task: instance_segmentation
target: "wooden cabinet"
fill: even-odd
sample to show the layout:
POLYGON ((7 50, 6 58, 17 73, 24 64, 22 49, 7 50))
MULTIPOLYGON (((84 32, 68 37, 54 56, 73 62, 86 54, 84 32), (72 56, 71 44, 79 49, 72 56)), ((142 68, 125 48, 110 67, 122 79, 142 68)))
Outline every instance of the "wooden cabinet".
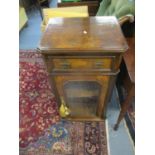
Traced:
POLYGON ((60 108, 61 102, 60 98, 63 98, 67 107, 70 109, 70 114, 66 119, 83 120, 101 120, 106 112, 106 107, 111 94, 115 79, 119 71, 119 67, 122 57, 123 53, 128 47, 116 18, 114 17, 90 17, 88 18, 54 18, 50 20, 47 28, 41 39, 38 50, 42 55, 45 61, 49 75, 49 79, 53 88, 55 94, 57 98, 58 105, 60 108))

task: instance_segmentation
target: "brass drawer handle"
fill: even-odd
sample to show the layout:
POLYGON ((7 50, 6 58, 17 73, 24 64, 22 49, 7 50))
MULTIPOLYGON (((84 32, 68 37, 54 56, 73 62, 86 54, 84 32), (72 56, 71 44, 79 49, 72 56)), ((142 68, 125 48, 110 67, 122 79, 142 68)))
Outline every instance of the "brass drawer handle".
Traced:
POLYGON ((95 68, 99 68, 103 67, 104 63, 102 62, 95 62, 95 68))
POLYGON ((71 68, 71 64, 67 62, 63 62, 62 64, 61 62, 61 66, 63 69, 67 69, 71 68))

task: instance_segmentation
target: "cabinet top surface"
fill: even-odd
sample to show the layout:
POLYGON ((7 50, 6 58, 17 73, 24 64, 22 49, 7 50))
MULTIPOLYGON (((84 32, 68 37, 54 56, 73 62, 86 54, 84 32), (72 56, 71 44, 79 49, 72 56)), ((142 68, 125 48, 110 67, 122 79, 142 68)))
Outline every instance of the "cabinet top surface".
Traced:
POLYGON ((77 52, 80 51, 91 52, 100 51, 125 52, 128 47, 125 39, 122 33, 121 29, 117 20, 114 16, 106 16, 104 17, 96 17, 74 18, 52 18, 50 19, 47 27, 41 38, 38 48, 43 52, 50 51, 50 52, 67 51, 77 52))

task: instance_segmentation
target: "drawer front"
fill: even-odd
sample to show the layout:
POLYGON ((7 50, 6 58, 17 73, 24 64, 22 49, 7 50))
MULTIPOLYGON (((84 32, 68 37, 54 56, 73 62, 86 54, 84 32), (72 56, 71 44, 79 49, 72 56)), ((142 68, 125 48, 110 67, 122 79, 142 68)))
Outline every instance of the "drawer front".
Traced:
POLYGON ((109 57, 105 58, 94 58, 96 59, 90 58, 81 59, 79 58, 72 58, 68 59, 70 58, 63 59, 59 58, 55 58, 51 61, 53 61, 53 69, 56 70, 60 70, 75 69, 84 70, 91 69, 89 70, 94 69, 101 69, 106 71, 110 71, 112 69, 113 63, 113 58, 109 57))

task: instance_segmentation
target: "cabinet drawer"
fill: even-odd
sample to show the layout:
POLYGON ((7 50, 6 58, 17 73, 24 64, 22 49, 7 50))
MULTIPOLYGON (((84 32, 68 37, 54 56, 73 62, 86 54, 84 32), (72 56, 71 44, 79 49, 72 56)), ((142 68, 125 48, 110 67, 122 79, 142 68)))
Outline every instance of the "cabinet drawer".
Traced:
POLYGON ((113 59, 112 57, 108 57, 106 58, 94 58, 96 59, 90 58, 85 58, 81 59, 79 58, 65 58, 67 59, 59 58, 55 58, 52 60, 53 65, 53 69, 55 70, 59 70, 76 69, 84 70, 91 69, 101 69, 106 71, 110 71, 112 69, 113 59))

